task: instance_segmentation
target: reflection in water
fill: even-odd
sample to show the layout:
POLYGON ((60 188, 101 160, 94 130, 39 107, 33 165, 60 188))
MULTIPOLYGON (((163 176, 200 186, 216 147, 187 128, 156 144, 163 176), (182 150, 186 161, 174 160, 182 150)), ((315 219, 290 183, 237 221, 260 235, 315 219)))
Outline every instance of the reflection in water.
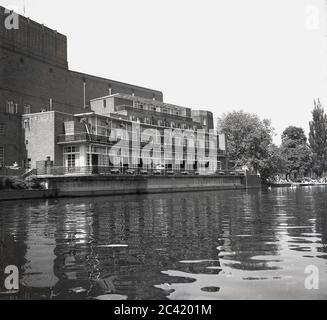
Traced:
POLYGON ((327 298, 326 265, 327 226, 326 211, 326 187, 296 189, 277 189, 270 192, 256 191, 244 192, 240 191, 183 193, 158 195, 49 200, 17 201, 0 203, 0 230, 2 238, 12 239, 14 245, 4 246, 3 260, 0 267, 14 263, 19 266, 21 287, 18 298, 31 299, 37 298, 82 299, 88 298, 113 299, 251 299, 327 298), (304 271, 308 265, 316 265, 320 271, 320 290, 305 290, 304 283, 306 275, 304 271))

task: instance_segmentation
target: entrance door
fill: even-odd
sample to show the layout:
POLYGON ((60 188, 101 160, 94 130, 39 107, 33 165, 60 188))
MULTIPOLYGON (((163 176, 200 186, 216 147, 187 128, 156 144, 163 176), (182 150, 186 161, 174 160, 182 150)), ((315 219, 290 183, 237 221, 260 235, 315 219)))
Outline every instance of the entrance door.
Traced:
POLYGON ((92 173, 94 174, 98 174, 99 172, 98 168, 99 164, 99 155, 95 154, 92 154, 92 173))

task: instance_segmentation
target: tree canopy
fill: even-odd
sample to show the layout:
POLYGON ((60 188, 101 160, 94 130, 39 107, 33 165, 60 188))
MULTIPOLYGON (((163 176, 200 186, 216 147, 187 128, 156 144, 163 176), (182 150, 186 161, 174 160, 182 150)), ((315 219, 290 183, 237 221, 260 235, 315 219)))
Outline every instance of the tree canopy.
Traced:
POLYGON ((312 156, 311 151, 307 143, 307 139, 303 129, 298 127, 290 126, 283 131, 282 138, 282 144, 280 148, 281 156, 285 159, 286 163, 285 167, 285 171, 287 175, 292 176, 296 178, 305 176, 309 171, 311 167, 312 161, 312 156))
POLYGON ((260 173, 264 181, 278 171, 279 160, 279 152, 277 152, 277 147, 273 145, 272 140, 274 130, 270 121, 266 119, 262 120, 256 115, 241 111, 228 112, 218 119, 218 127, 220 131, 226 135, 228 142, 228 153, 231 161, 237 166, 243 166, 245 165, 260 173))
POLYGON ((312 113, 314 119, 310 123, 309 143, 313 154, 313 161, 312 170, 318 177, 322 176, 327 167, 327 117, 323 108, 319 100, 314 102, 314 109, 312 113))

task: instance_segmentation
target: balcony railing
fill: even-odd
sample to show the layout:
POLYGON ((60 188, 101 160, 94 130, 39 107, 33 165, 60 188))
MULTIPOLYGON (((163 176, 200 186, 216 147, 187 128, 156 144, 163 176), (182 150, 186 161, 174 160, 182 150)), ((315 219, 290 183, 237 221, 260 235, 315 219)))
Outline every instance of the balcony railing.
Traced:
POLYGON ((80 142, 91 142, 105 144, 110 144, 115 143, 119 140, 116 138, 108 137, 85 133, 77 133, 79 134, 69 135, 59 135, 58 138, 57 142, 60 143, 66 143, 75 142, 73 143, 80 142))
MULTIPOLYGON (((121 139, 118 137, 113 137, 101 136, 92 134, 84 133, 77 133, 79 134, 69 135, 59 135, 56 141, 60 144, 72 143, 83 142, 90 142, 103 144, 108 145, 112 145, 118 142, 121 139)), ((218 149, 217 152, 218 156, 226 156, 226 151, 218 149)), ((143 147, 148 144, 150 140, 146 141, 141 141, 139 146, 143 147)), ((209 148, 210 147, 206 144, 205 148, 206 152, 206 156, 208 156, 209 148)), ((130 140, 131 142, 134 138, 131 132, 129 130, 128 132, 130 135, 130 140)), ((187 150, 189 148, 187 145, 183 144, 183 150, 187 150)), ((165 146, 165 145, 161 143, 162 149, 163 151, 165 146)), ((166 146, 170 145, 172 144, 166 144, 166 146)), ((149 140, 151 136, 149 134, 149 140)))
POLYGON ((38 169, 36 174, 39 176, 61 176, 68 175, 66 176, 79 175, 107 175, 126 176, 130 175, 135 176, 209 176, 243 176, 246 174, 244 172, 236 171, 230 171, 218 170, 213 173, 209 171, 196 170, 192 169, 171 169, 139 168, 135 168, 107 166, 86 166, 82 167, 78 166, 79 167, 50 167, 42 169, 38 169))

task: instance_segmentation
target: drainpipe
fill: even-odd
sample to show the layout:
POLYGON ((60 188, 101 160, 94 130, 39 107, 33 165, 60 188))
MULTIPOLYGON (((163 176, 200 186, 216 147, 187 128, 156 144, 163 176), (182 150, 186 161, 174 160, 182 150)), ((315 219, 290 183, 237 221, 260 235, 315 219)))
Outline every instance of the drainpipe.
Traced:
POLYGON ((87 79, 83 78, 83 97, 84 109, 86 109, 86 80, 87 79))

